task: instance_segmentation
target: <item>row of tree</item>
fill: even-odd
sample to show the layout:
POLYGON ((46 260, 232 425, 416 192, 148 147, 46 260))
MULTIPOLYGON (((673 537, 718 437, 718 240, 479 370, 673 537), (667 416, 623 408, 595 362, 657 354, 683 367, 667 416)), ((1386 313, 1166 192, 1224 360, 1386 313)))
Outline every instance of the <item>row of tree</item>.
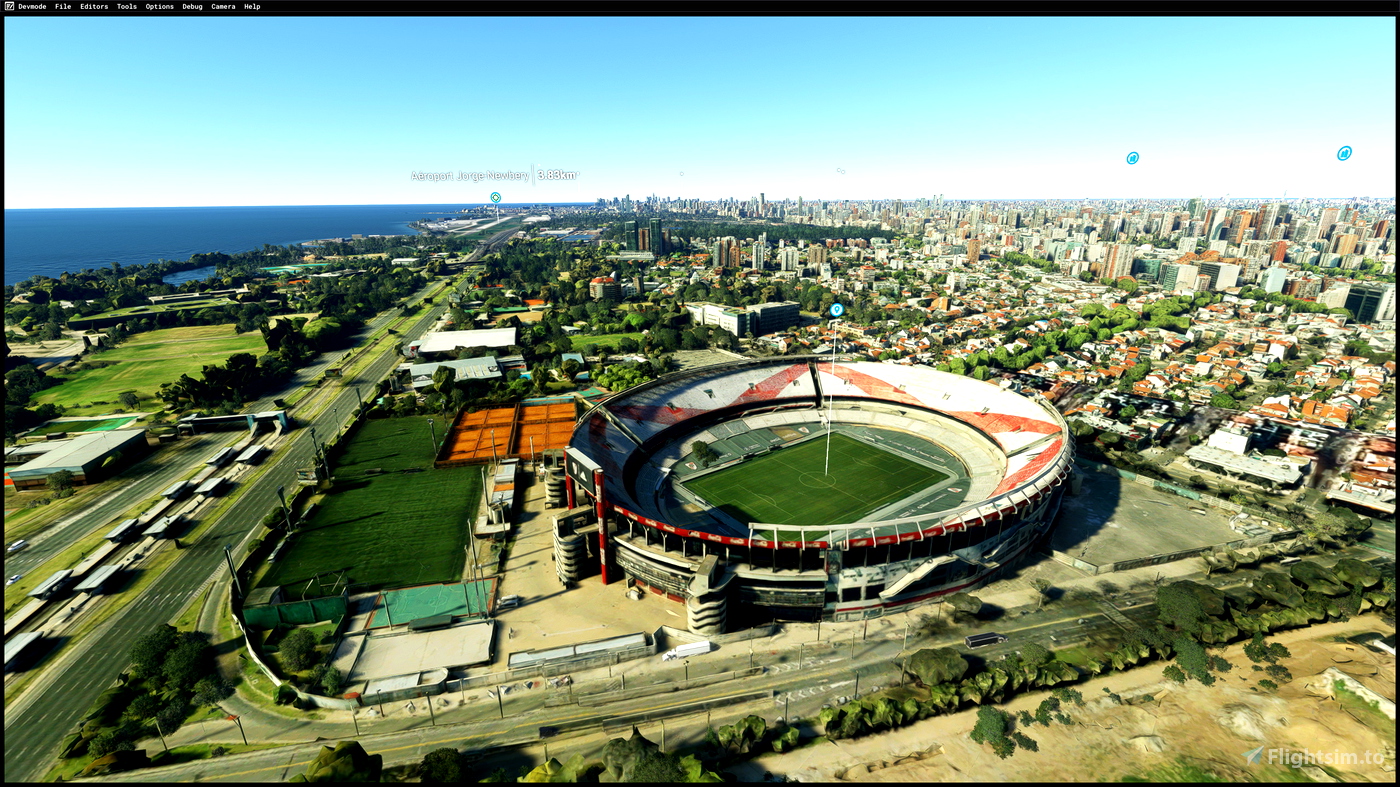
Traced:
POLYGON ((119 677, 119 682, 100 696, 78 730, 66 737, 60 749, 62 758, 71 758, 86 754, 96 758, 89 768, 94 772, 110 766, 118 753, 134 751, 137 742, 154 734, 171 734, 183 724, 193 709, 214 705, 233 694, 233 685, 219 674, 207 635, 196 632, 182 632, 169 625, 162 625, 136 641, 128 654, 131 667, 119 677))

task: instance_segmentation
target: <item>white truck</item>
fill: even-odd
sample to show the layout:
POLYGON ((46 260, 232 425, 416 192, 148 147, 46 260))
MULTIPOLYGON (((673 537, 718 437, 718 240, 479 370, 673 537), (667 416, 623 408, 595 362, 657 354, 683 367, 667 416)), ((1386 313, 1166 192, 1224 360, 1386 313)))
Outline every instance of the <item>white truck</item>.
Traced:
POLYGON ((702 642, 689 643, 683 644, 662 654, 662 660, 667 661, 708 653, 712 648, 712 643, 708 641, 700 641, 702 642))

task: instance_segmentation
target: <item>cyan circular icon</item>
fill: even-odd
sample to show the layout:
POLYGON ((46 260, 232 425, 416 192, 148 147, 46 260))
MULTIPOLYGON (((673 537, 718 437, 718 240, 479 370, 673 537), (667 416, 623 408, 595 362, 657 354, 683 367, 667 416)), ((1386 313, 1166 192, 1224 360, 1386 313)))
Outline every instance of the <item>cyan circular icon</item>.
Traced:
POLYGON ((1134 151, 1129 153, 1126 160, 1129 165, 1135 165, 1139 160, 1139 156, 1138 152, 1134 151))
POLYGON ((830 313, 833 318, 840 318, 844 313, 844 306, 839 303, 834 303, 830 308, 830 313))
POLYGON ((493 192, 490 194, 490 198, 493 203, 499 203, 502 199, 499 192, 493 192))
POLYGON ((1349 146, 1342 146, 1337 153, 1337 157, 1339 161, 1347 161, 1351 156, 1354 150, 1349 146))

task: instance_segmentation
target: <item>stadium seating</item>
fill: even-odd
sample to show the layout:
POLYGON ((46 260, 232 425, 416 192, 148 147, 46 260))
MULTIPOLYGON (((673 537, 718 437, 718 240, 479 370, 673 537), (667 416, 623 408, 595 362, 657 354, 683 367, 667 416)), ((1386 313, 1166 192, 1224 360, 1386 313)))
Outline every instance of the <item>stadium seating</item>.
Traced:
POLYGON ((756 367, 749 366, 726 373, 700 373, 639 390, 620 403, 608 405, 611 413, 626 421, 628 428, 645 442, 669 426, 713 410, 740 404, 793 399, 816 399, 807 363, 792 364, 756 367))

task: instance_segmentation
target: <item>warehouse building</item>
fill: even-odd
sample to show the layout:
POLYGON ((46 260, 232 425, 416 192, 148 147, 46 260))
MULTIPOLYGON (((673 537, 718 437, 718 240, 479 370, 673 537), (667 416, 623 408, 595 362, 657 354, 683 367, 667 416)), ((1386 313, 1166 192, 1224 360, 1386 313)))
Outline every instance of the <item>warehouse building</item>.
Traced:
POLYGON ((117 473, 129 466, 149 450, 145 429, 135 429, 85 433, 78 435, 36 458, 6 471, 6 485, 22 490, 44 486, 50 475, 65 470, 74 474, 74 484, 94 483, 117 473))

